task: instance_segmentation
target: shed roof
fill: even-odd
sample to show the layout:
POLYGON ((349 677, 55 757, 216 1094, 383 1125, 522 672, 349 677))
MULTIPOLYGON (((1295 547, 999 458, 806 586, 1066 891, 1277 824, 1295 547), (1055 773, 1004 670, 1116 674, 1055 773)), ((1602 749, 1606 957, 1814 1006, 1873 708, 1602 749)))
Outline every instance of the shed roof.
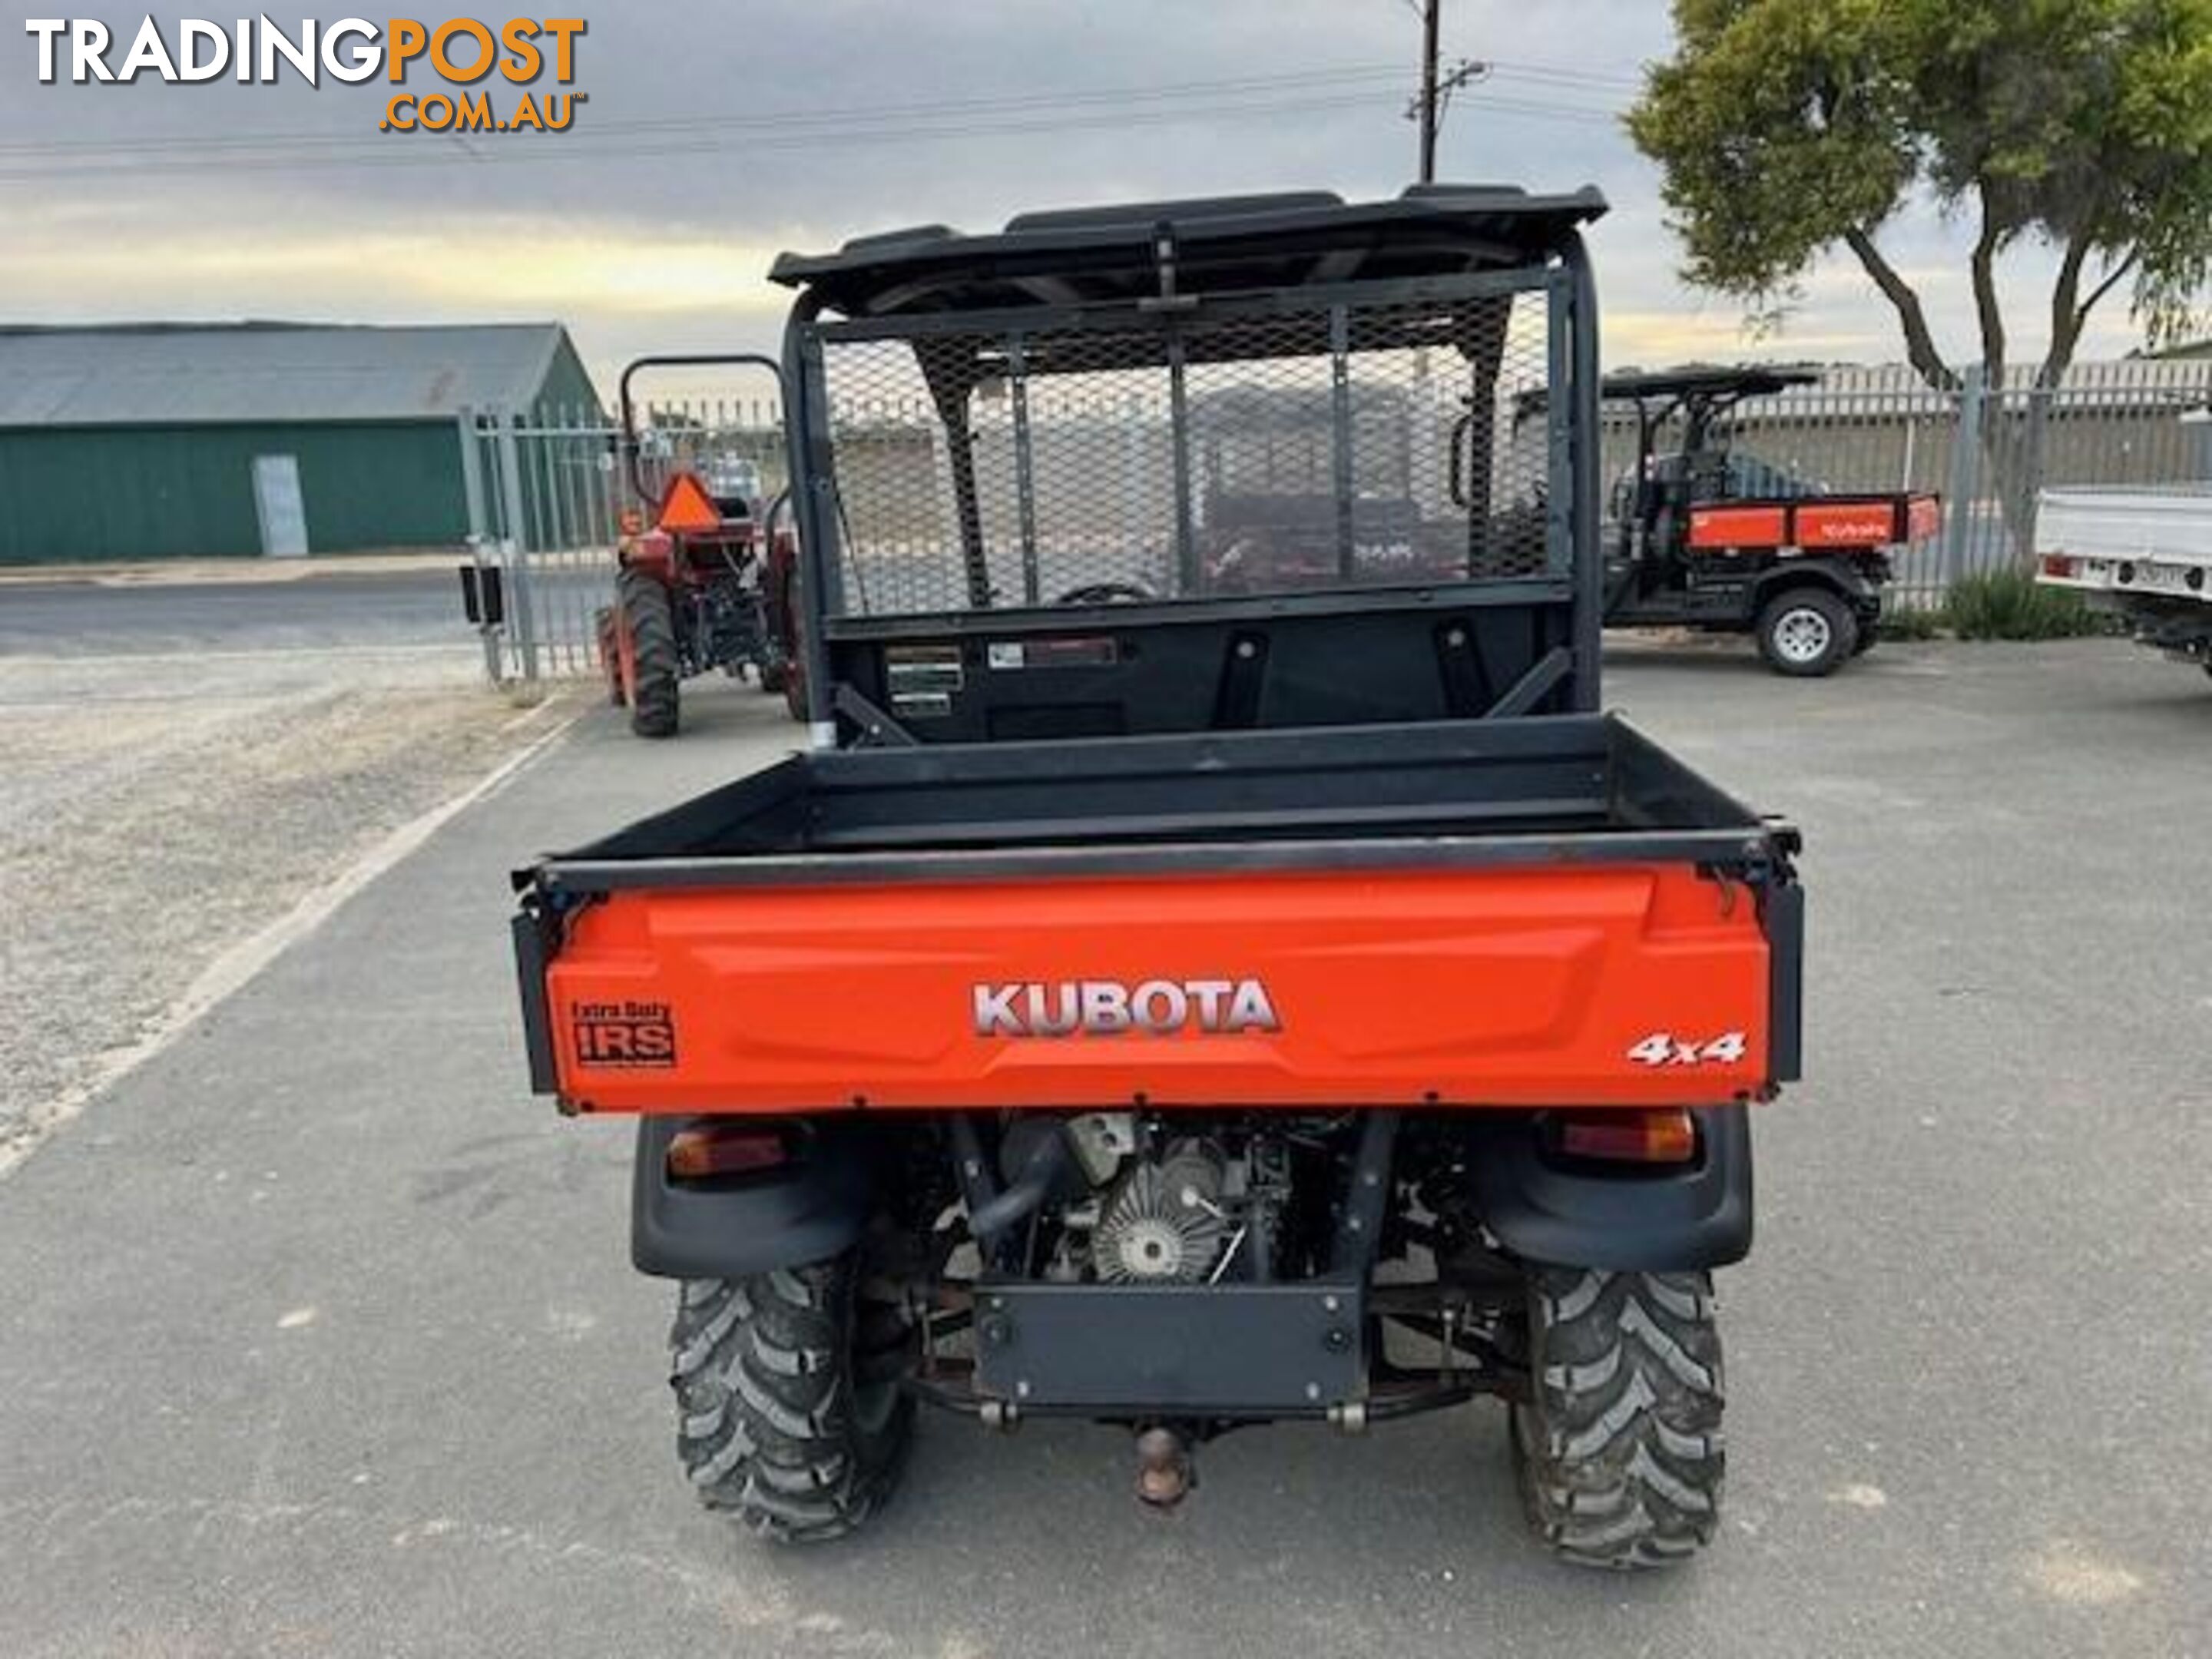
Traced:
POLYGON ((0 428, 283 422, 401 421, 451 418, 465 407, 519 407, 534 401, 567 337, 558 324, 385 327, 250 322, 217 325, 145 324, 82 327, 0 326, 0 428))

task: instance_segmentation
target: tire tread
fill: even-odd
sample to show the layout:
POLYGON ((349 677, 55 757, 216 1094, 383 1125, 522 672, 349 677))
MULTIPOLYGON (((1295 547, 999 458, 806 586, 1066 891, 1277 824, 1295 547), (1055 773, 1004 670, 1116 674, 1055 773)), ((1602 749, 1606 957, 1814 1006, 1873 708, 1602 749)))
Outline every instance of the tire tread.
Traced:
POLYGON ((1528 1285, 1532 1399, 1514 1411, 1513 1437, 1525 1510, 1532 1528, 1560 1557, 1580 1565, 1626 1571, 1676 1565, 1712 1540, 1726 1464, 1720 1423, 1724 1400, 1722 1358, 1709 1273, 1613 1273, 1574 1268, 1532 1267, 1528 1285))
POLYGON ((679 725, 681 672, 672 601, 665 586, 646 573, 627 567, 618 574, 617 592, 622 620, 631 632, 635 688, 631 710, 631 730, 641 737, 659 738, 675 735, 679 725))
POLYGON ((688 1477, 706 1507, 731 1514, 750 1532, 780 1543, 811 1543, 844 1536, 870 1518, 896 1482, 912 1426, 913 1402, 902 1396, 873 1433, 856 1416, 849 1375, 854 1358, 848 1334, 855 1284, 850 1260, 843 1259, 738 1280, 692 1280, 683 1285, 671 1341, 672 1385, 678 1402, 678 1452, 688 1477))

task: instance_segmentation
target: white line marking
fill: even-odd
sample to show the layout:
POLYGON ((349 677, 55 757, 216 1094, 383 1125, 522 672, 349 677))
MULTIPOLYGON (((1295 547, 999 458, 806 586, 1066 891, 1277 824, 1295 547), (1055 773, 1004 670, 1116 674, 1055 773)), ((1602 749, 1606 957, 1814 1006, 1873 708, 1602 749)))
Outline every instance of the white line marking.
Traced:
POLYGON ((579 710, 543 733, 468 788, 392 831, 338 877, 306 895, 290 912, 259 932, 223 951, 137 1042, 104 1055, 92 1076, 29 1114, 18 1124, 0 1129, 0 1179, 3 1179, 101 1094, 185 1034, 193 1024, 256 978, 294 945, 316 931, 350 899, 426 843, 445 824, 501 787, 568 731, 587 711, 579 710))
POLYGON ((558 700, 555 696, 549 695, 525 709, 495 729, 502 735, 530 724, 556 706, 558 700))

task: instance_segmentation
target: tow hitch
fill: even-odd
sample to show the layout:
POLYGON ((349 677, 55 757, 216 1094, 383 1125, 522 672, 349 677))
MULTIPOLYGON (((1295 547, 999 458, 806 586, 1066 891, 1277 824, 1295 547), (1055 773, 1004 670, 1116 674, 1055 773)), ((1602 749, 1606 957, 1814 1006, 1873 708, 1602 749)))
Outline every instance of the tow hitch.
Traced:
POLYGON ((1159 1510, 1177 1507, 1197 1481, 1190 1443, 1172 1426, 1156 1425, 1139 1432, 1135 1443, 1139 1465, 1135 1493, 1141 1503, 1159 1510))

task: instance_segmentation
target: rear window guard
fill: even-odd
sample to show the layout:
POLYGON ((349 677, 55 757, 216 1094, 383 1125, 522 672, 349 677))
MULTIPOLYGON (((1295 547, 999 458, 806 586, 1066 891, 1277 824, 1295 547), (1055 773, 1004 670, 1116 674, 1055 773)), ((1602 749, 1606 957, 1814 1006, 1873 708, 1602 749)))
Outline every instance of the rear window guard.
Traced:
POLYGON ((803 325, 797 340, 810 411, 809 483, 831 510, 819 515, 824 612, 830 619, 915 617, 1069 605, 1166 602, 1564 580, 1572 568, 1571 400, 1550 398, 1543 421, 1513 418, 1529 390, 1566 384, 1572 276, 1553 267, 1165 303, 1072 306, 803 325))

